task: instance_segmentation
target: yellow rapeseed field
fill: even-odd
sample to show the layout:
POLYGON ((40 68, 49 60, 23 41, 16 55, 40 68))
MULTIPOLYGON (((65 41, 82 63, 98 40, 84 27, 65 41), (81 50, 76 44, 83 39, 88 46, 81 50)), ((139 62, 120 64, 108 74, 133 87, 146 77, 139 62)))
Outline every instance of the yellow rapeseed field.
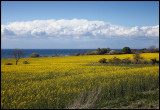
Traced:
MULTIPOLYGON (((46 109, 59 108, 73 108, 77 106, 81 107, 78 104, 87 101, 88 105, 81 108, 86 107, 99 100, 109 100, 113 99, 117 97, 124 97, 128 95, 138 91, 142 91, 153 90, 159 88, 159 65, 150 65, 152 64, 144 65, 145 64, 139 65, 105 65, 97 63, 99 59, 104 58, 109 59, 115 57, 115 56, 121 59, 129 57, 133 59, 133 54, 126 54, 124 55, 91 55, 59 57, 53 57, 31 58, 24 58, 19 60, 18 65, 15 65, 15 59, 1 59, 1 108, 14 109, 35 109, 42 108, 46 109), (23 64, 23 61, 28 61, 30 64, 23 64), (13 65, 5 65, 5 63, 13 63, 13 65), (81 102, 80 98, 84 97, 84 100, 81 102)), ((155 58, 159 60, 159 53, 144 53, 140 55, 150 62, 150 58, 155 58)))

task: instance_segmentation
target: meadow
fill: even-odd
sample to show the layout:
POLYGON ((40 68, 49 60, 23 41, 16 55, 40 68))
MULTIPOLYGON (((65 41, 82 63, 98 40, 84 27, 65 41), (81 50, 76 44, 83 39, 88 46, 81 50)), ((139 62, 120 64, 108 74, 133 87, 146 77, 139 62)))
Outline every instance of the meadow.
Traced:
MULTIPOLYGON (((118 65, 114 65, 102 64, 98 63, 99 59, 104 58, 109 59, 115 57, 115 56, 121 59, 129 57, 133 59, 133 54, 124 54, 122 55, 94 55, 72 56, 46 57, 36 58, 23 58, 19 60, 18 65, 15 65, 15 59, 1 59, 1 109, 35 109, 74 108, 102 108, 114 105, 114 107, 118 108, 122 105, 118 105, 118 101, 124 102, 124 106, 132 101, 136 98, 134 97, 141 96, 137 98, 147 98, 147 100, 151 100, 156 99, 159 104, 159 94, 157 98, 157 94, 159 93, 159 64, 154 65, 150 64, 140 64, 118 65), (153 90, 155 94, 149 95, 141 94, 153 90), (30 64, 23 64, 23 61, 28 61, 30 64), (7 63, 13 63, 13 65, 4 65, 7 63), (140 94, 139 96, 134 94, 140 94)), ((159 53, 144 53, 140 55, 150 62, 150 58, 155 58, 159 60, 159 53)))

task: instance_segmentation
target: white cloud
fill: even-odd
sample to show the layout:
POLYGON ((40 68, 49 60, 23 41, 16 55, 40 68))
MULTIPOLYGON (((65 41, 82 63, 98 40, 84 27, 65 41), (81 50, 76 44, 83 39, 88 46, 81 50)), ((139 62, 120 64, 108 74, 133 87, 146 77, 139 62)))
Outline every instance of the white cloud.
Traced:
POLYGON ((80 19, 64 20, 66 19, 58 20, 57 21, 52 19, 50 20, 38 20, 23 22, 14 22, 7 25, 1 25, 1 32, 2 38, 14 39, 27 38, 32 38, 55 39, 81 39, 79 40, 88 39, 97 39, 116 38, 123 38, 128 39, 126 38, 144 37, 148 37, 152 38, 155 37, 159 37, 159 25, 155 26, 147 26, 139 27, 137 26, 129 28, 121 26, 115 25, 110 24, 103 21, 89 21, 84 19, 80 19))

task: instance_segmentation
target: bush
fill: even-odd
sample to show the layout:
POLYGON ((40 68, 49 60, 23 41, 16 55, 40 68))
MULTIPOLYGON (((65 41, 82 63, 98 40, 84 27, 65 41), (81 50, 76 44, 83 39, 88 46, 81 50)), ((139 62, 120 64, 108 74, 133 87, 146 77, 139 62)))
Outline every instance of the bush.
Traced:
POLYGON ((103 58, 98 61, 100 63, 106 63, 106 60, 108 59, 103 58))
POLYGON ((152 64, 154 64, 158 63, 160 62, 156 60, 156 58, 152 59, 151 58, 152 64))
POLYGON ((29 64, 29 62, 27 61, 23 61, 23 64, 29 64))
POLYGON ((134 63, 137 64, 143 63, 142 62, 143 57, 140 56, 140 53, 137 53, 133 54, 134 63))
POLYGON ((13 63, 7 63, 4 65, 13 65, 13 63))
POLYGON ((34 58, 41 56, 37 53, 32 53, 30 57, 33 58, 34 58))
POLYGON ((123 58, 122 61, 123 64, 131 64, 132 62, 130 58, 129 57, 127 58, 123 58))
POLYGON ((109 59, 109 63, 114 64, 120 64, 121 63, 121 59, 120 59, 116 57, 115 57, 111 59, 109 59))
POLYGON ((125 47, 122 49, 122 53, 129 54, 131 53, 131 49, 129 47, 125 47))

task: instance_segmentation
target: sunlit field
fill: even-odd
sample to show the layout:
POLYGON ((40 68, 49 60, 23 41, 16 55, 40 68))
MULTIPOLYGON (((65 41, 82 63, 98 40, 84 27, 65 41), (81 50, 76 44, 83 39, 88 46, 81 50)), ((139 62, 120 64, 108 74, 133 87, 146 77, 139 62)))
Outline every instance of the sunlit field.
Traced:
MULTIPOLYGON (((150 91, 159 89, 159 65, 145 64, 114 65, 102 64, 98 63, 99 59, 104 58, 109 59, 115 57, 115 56, 121 59, 129 57, 133 59, 133 54, 126 54, 124 55, 94 55, 72 56, 66 56, 52 57, 30 58, 23 58, 19 60, 18 65, 15 65, 15 59, 1 59, 1 109, 36 109, 69 108, 95 108, 104 107, 106 102, 120 98, 124 98, 135 93, 140 92, 150 91), (23 61, 28 61, 30 64, 23 64, 23 61), (7 63, 13 63, 13 65, 4 65, 7 63), (104 105, 103 107, 102 102, 104 105)), ((159 60, 159 53, 145 53, 140 55, 150 62, 150 58, 155 58, 159 60)))

